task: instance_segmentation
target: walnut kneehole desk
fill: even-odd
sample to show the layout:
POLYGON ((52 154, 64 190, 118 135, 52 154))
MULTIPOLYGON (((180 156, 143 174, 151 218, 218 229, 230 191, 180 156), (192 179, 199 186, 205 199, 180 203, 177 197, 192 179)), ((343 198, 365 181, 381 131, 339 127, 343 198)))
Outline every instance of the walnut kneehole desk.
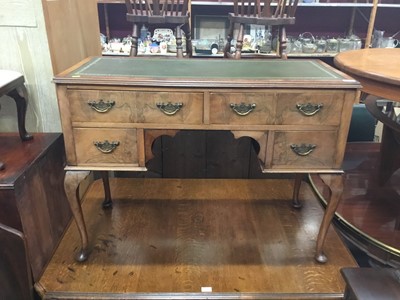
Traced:
POLYGON ((81 238, 81 248, 77 257, 78 262, 86 260, 89 252, 88 237, 80 203, 76 196, 76 191, 81 181, 92 171, 102 171, 105 193, 104 208, 112 205, 107 171, 146 171, 146 161, 152 158, 151 146, 155 139, 162 135, 173 135, 180 130, 229 130, 237 138, 248 135, 260 145, 258 156, 263 172, 296 174, 294 186, 293 205, 299 208, 298 194, 302 178, 306 173, 319 173, 331 191, 331 199, 325 211, 317 239, 315 259, 323 264, 327 259, 323 252, 325 237, 342 192, 342 163, 353 105, 360 85, 352 78, 317 60, 254 60, 192 59, 182 60, 159 58, 92 57, 85 60, 55 77, 67 157, 65 189, 81 238))

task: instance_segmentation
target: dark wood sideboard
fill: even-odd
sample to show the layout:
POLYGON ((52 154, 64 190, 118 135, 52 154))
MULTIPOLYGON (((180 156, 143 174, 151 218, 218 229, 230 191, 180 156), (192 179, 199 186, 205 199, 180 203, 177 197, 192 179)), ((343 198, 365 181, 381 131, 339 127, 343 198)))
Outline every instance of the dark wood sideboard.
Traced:
POLYGON ((22 142, 19 135, 15 133, 0 133, 0 156, 6 165, 5 169, 0 172, 0 243, 1 247, 0 264, 0 299, 15 300, 34 299, 33 283, 39 279, 57 246, 71 218, 71 213, 65 194, 63 185, 64 179, 65 153, 63 139, 61 133, 36 133, 33 140, 22 142))

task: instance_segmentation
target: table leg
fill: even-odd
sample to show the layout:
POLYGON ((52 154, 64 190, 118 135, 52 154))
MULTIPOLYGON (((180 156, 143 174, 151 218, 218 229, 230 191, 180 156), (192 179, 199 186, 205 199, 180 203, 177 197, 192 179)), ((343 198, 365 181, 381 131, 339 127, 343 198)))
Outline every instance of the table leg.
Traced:
POLYGON ((25 122, 27 106, 27 93, 26 88, 23 84, 18 87, 7 94, 7 95, 15 100, 17 108, 18 125, 19 133, 21 140, 25 141, 33 139, 32 135, 28 134, 25 127, 25 122))
POLYGON ((108 171, 101 171, 102 180, 103 182, 104 192, 105 198, 102 204, 103 209, 113 208, 112 207, 112 201, 110 188, 109 181, 109 176, 108 171))
POLYGON ((383 127, 382 138, 380 153, 380 165, 378 169, 379 175, 378 173, 379 184, 382 186, 388 181, 395 171, 397 171, 400 167, 400 157, 398 154, 400 150, 400 133, 396 131, 388 126, 384 125, 383 127))
POLYGON ((342 195, 343 189, 343 175, 339 174, 324 175, 320 175, 320 176, 324 183, 329 187, 330 191, 330 199, 327 205, 320 227, 317 239, 316 252, 315 259, 320 263, 327 263, 327 257, 323 252, 323 248, 326 236, 330 225, 342 195))
POLYGON ((79 192, 78 188, 80 183, 90 174, 90 171, 67 171, 65 177, 64 182, 64 186, 67 198, 69 202, 70 207, 79 232, 81 240, 81 248, 76 258, 77 261, 81 262, 85 261, 88 257, 88 237, 85 223, 80 202, 79 196, 79 192))
POLYGON ((293 191, 292 206, 295 208, 300 208, 302 207, 302 203, 299 200, 299 193, 302 181, 304 177, 304 174, 300 173, 296 174, 295 175, 294 189, 293 191))

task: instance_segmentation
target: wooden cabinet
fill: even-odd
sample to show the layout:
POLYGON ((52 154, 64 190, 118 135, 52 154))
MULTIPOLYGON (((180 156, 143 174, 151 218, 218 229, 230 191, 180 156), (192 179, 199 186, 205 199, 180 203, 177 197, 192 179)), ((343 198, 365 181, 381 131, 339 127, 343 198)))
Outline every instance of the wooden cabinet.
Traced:
MULTIPOLYGON (((259 146, 258 157, 262 171, 266 173, 317 173, 340 174, 352 109, 359 83, 318 60, 218 60, 210 59, 177 61, 170 59, 99 57, 89 59, 59 75, 55 79, 66 148, 67 161, 66 190, 82 239, 82 248, 77 260, 86 260, 88 253, 88 240, 80 205, 75 196, 80 180, 92 170, 103 171, 106 199, 108 205, 111 199, 106 172, 115 170, 134 171, 146 171, 146 164, 152 156, 152 146, 157 138, 163 135, 173 135, 182 130, 231 131, 236 138, 251 137, 259 146)), ((316 259, 321 262, 327 261, 322 252, 323 240, 340 196, 336 189, 321 227, 321 233, 318 239, 316 259)), ((340 185, 340 176, 333 176, 334 185, 340 185)), ((300 180, 295 185, 299 188, 300 180)))
POLYGON ((21 142, 18 134, 2 134, 0 136, 0 156, 6 164, 6 168, 0 172, 0 240, 2 256, 0 254, 0 299, 16 299, 20 300, 33 299, 33 283, 38 281, 60 240, 63 233, 71 218, 71 214, 63 187, 65 156, 64 145, 62 135, 58 133, 37 133, 31 141, 21 142))
POLYGON ((66 1, 58 0, 42 0, 43 13, 45 18, 45 24, 49 48, 53 70, 53 74, 57 74, 77 63, 88 56, 99 55, 100 51, 99 38, 99 28, 96 16, 97 13, 96 0, 87 0, 83 1, 75 0, 66 1))

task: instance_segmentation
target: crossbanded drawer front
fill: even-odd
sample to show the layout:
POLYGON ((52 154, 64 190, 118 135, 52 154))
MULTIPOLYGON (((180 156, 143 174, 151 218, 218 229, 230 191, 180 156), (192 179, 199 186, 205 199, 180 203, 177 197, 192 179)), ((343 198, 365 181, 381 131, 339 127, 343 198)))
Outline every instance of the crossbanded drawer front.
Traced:
POLYGON ((167 92, 127 91, 107 91, 85 90, 68 90, 70 102, 71 118, 73 122, 96 122, 119 123, 150 123, 173 124, 201 124, 203 121, 203 93, 167 92))
POLYGON ((275 124, 280 125, 338 125, 340 122, 342 110, 345 94, 339 90, 338 92, 332 91, 295 91, 293 92, 279 92, 277 96, 276 115, 275 124))
POLYGON ((256 92, 254 93, 250 92, 230 93, 223 92, 219 93, 210 93, 210 123, 213 124, 256 125, 260 125, 273 124, 274 120, 275 108, 276 102, 274 93, 264 92, 256 92))
POLYGON ((137 137, 135 129, 97 129, 75 128, 73 131, 75 142, 77 161, 78 165, 124 165, 137 166, 138 164, 137 137))
POLYGON ((337 139, 337 131, 276 131, 274 134, 274 140, 272 164, 271 168, 288 169, 316 169, 333 168, 335 164, 335 159, 337 139))

